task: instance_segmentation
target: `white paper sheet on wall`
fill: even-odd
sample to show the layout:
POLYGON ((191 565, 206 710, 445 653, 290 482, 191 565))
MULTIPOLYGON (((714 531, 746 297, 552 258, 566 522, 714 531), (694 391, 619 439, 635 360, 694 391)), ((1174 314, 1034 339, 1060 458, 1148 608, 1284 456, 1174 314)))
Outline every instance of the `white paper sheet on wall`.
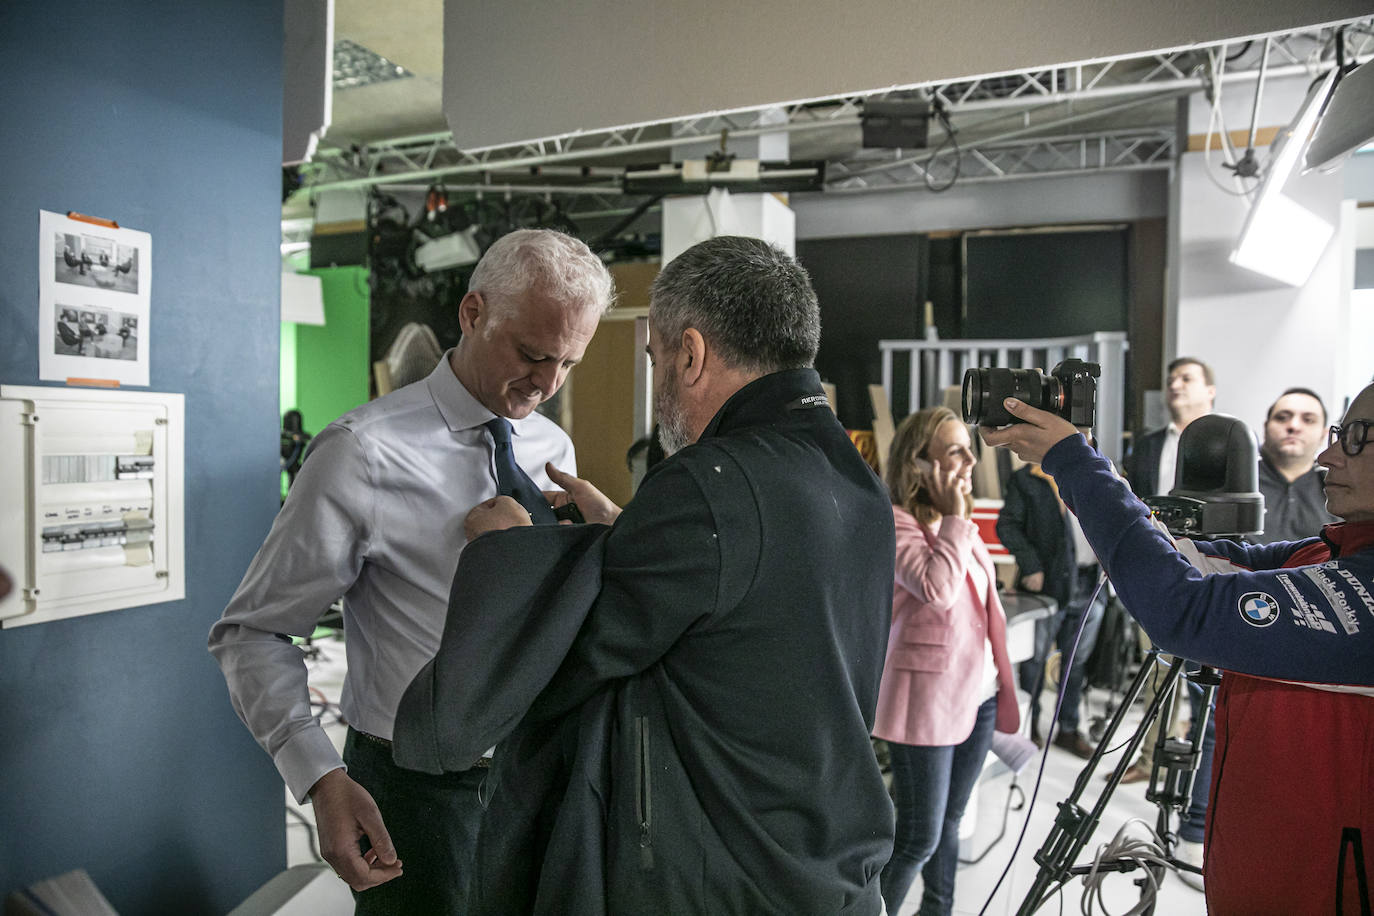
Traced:
POLYGON ((151 273, 151 236, 144 232, 85 221, 49 211, 40 211, 39 246, 39 377, 44 380, 102 382, 142 386, 149 385, 149 333, 151 273))

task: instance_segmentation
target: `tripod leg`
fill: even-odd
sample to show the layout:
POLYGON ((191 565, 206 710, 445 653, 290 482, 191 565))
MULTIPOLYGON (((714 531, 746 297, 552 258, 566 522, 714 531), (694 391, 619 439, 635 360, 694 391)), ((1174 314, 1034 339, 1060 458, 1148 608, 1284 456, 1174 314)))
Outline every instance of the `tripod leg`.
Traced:
POLYGON ((1018 910, 1019 916, 1027 916, 1041 906, 1053 888, 1069 880, 1071 866, 1093 833, 1111 796, 1139 746, 1148 725, 1159 713, 1161 707, 1172 695, 1183 661, 1177 658, 1171 663, 1164 688, 1158 692, 1147 708, 1140 726, 1127 742, 1126 749, 1090 812, 1085 812, 1077 803, 1087 789, 1098 763, 1109 748, 1128 711, 1142 691, 1159 654, 1157 649, 1151 649, 1093 754, 1080 774, 1070 795, 1059 804, 1059 811, 1049 835, 1034 859, 1040 867, 1033 885, 1018 910))

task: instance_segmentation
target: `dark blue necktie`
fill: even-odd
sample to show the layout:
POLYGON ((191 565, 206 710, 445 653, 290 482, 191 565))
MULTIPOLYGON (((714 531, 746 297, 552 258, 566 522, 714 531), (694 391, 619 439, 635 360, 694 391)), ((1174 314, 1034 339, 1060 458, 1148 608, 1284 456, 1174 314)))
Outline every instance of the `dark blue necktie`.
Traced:
POLYGON ((494 441, 494 460, 499 494, 512 497, 528 511, 534 524, 556 524, 557 520, 540 490, 515 461, 511 441, 511 424, 506 418, 497 416, 484 424, 490 432, 494 441))

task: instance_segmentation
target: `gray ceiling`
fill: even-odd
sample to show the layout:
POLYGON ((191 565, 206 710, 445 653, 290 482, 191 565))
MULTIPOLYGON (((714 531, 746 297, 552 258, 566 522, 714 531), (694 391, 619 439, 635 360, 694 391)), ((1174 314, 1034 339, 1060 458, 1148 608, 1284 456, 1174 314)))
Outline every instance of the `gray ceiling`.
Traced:
MULTIPOLYGON (((520 145, 486 151, 475 157, 452 147, 442 105, 444 0, 396 0, 386 5, 360 0, 335 0, 335 39, 359 44, 407 70, 411 76, 358 88, 335 89, 331 124, 305 177, 307 186, 327 188, 343 182, 361 186, 389 181, 404 191, 441 179, 451 186, 484 183, 507 187, 610 186, 625 162, 665 162, 682 153, 665 145, 665 137, 687 135, 714 142, 723 128, 743 137, 757 121, 758 111, 722 119, 667 122, 626 134, 585 135, 557 151, 520 145), (600 177, 577 173, 581 167, 606 170, 600 177), (411 144, 389 146, 397 138, 413 138, 411 144)), ((1204 48, 1167 56, 1146 56, 1072 70, 1031 72, 981 81, 943 84, 934 88, 948 103, 963 155, 964 175, 990 180, 1028 172, 1110 167, 1165 167, 1171 157, 1178 96, 1205 81, 1209 58, 1204 48), (1169 138, 1166 148, 1131 131, 1154 131, 1169 138), (1078 79, 1079 83, 1044 93, 1049 80, 1078 79)), ((789 158, 827 161, 827 190, 876 190, 918 186, 924 178, 920 151, 862 149, 859 122, 863 96, 823 100, 786 111, 790 124, 810 121, 789 134, 789 158)), ((1333 58, 1331 32, 1294 33, 1273 46, 1268 67, 1306 73, 1333 58)), ((1252 71, 1241 92, 1252 92, 1264 42, 1227 44, 1228 71, 1240 78, 1252 71)), ((1366 57, 1374 48, 1374 27, 1365 19, 1350 34, 1366 57)), ((602 199, 578 198, 585 210, 635 204, 617 192, 602 199)), ((287 206, 286 215, 304 212, 300 193, 287 206)), ((932 124, 932 146, 944 135, 932 124)))
POLYGON ((408 70, 413 77, 334 92, 332 123, 325 139, 325 145, 345 147, 381 139, 447 130, 441 103, 443 60, 443 0, 392 0, 384 4, 362 0, 335 0, 335 40, 346 39, 371 50, 408 70))

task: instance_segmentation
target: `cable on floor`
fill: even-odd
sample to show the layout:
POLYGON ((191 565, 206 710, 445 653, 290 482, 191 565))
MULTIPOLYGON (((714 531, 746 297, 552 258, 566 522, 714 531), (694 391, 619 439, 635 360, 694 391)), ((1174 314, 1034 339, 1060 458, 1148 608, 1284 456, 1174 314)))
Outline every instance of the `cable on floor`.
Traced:
POLYGON ((1132 818, 1124 822, 1111 841, 1098 847, 1091 869, 1081 877, 1085 888, 1081 903, 1081 912, 1086 916, 1092 916, 1097 909, 1108 916, 1137 916, 1154 912, 1160 879, 1171 867, 1161 841, 1149 824, 1138 818, 1132 818), (1104 862, 1124 861, 1131 861, 1144 872, 1148 882, 1142 885, 1138 902, 1123 914, 1109 914, 1103 897, 1102 884, 1107 875, 1114 872, 1099 870, 1104 862), (1140 826, 1148 835, 1144 838, 1129 836, 1128 831, 1134 824, 1140 826))
POLYGON ((286 809, 288 814, 294 817, 306 829, 308 841, 313 858, 318 862, 324 862, 317 840, 317 827, 304 814, 293 806, 287 804, 286 809))

